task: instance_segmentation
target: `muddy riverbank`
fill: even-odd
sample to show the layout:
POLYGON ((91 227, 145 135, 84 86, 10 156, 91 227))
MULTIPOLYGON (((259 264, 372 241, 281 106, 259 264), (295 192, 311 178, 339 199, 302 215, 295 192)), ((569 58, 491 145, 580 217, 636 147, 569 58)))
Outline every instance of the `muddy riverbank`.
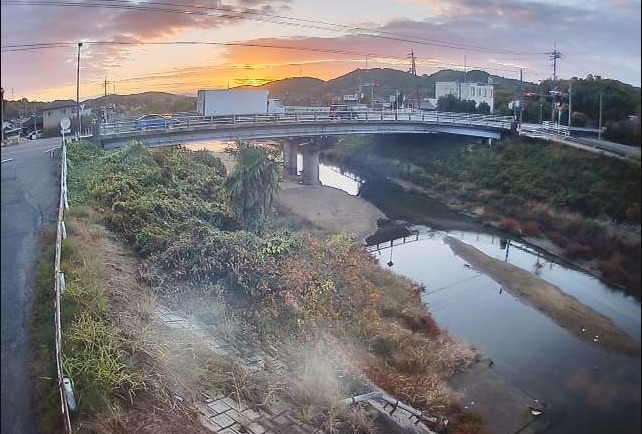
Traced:
POLYGON ((452 237, 446 237, 445 241, 450 247, 454 253, 468 262, 477 270, 484 273, 502 286, 505 290, 521 300, 532 305, 544 313, 556 323, 573 334, 582 341, 600 346, 610 351, 616 351, 627 355, 640 356, 640 343, 618 328, 610 319, 579 302, 574 298, 566 294, 557 287, 530 273, 520 268, 493 258, 465 243, 452 237))
POLYGON ((345 233, 352 234, 361 242, 378 230, 377 221, 386 217, 384 213, 367 201, 356 196, 352 196, 341 190, 332 187, 303 185, 288 180, 282 183, 276 201, 279 208, 284 212, 293 214, 297 217, 306 221, 325 232, 333 234, 345 233))

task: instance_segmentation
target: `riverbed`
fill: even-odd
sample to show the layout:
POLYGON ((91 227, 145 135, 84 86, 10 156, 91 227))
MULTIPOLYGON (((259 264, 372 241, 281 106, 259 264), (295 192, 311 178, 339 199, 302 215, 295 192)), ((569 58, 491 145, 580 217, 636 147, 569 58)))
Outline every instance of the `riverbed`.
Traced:
POLYGON ((412 234, 400 239, 385 241, 369 248, 381 265, 425 285, 427 289, 423 297, 426 308, 443 328, 480 349, 482 353, 493 361, 493 369, 513 385, 532 397, 548 405, 547 416, 551 423, 544 433, 639 433, 641 428, 640 407, 640 359, 606 350, 595 343, 582 341, 572 333, 558 325, 542 312, 510 295, 504 288, 454 254, 444 240, 447 235, 471 245, 488 255, 533 273, 612 321, 622 330, 640 342, 640 303, 633 298, 574 268, 569 264, 519 240, 510 240, 494 230, 478 225, 474 220, 452 212, 442 205, 422 195, 405 192, 400 188, 375 176, 359 175, 325 163, 319 171, 322 184, 338 188, 368 200, 383 211, 389 219, 401 221, 412 234))

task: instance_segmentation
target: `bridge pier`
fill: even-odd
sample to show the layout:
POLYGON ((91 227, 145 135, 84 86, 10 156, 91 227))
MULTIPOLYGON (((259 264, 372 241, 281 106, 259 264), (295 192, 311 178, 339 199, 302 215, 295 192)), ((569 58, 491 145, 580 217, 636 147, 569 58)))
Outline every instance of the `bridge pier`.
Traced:
POLYGON ((320 185, 319 174, 319 159, 320 151, 317 149, 302 149, 303 163, 303 184, 308 185, 320 185))
POLYGON ((283 144, 284 163, 285 175, 295 177, 297 176, 297 159, 298 145, 294 143, 287 142, 283 144))
POLYGON ((492 138, 485 138, 483 139, 482 140, 482 144, 485 144, 489 146, 490 147, 495 144, 495 140, 492 138))

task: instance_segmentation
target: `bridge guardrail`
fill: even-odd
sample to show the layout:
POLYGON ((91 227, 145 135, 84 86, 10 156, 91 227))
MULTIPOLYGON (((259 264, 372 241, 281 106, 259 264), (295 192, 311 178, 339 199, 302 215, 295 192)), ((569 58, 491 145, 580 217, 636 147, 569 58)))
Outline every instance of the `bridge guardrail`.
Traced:
POLYGON ((419 111, 403 112, 367 110, 363 111, 329 112, 313 111, 290 112, 274 114, 243 114, 228 116, 221 116, 177 115, 172 120, 157 126, 148 126, 142 125, 135 119, 121 119, 100 124, 100 136, 106 136, 125 133, 138 133, 169 131, 177 131, 199 127, 226 127, 238 125, 245 125, 250 126, 301 123, 337 122, 364 123, 370 122, 437 123, 486 127, 510 130, 515 122, 511 116, 501 116, 470 114, 449 112, 431 112, 419 111))

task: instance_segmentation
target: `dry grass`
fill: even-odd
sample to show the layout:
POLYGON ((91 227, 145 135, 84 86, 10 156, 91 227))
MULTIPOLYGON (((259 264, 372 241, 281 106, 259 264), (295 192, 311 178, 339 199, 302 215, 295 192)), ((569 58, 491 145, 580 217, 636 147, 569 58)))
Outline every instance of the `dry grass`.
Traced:
POLYGON ((244 402, 258 409, 268 410, 271 403, 278 398, 283 391, 285 386, 276 375, 270 375, 266 372, 253 370, 240 360, 229 358, 210 359, 201 378, 202 383, 221 391, 238 402, 244 402))
POLYGON ((197 398, 203 387, 202 379, 206 371, 207 361, 217 358, 199 338, 187 333, 166 329, 157 320, 158 301, 151 291, 140 282, 139 263, 135 256, 122 247, 103 227, 72 218, 67 246, 71 253, 67 262, 76 268, 77 279, 71 281, 65 294, 79 300, 77 312, 90 311, 109 317, 112 327, 99 333, 101 327, 87 327, 88 315, 80 315, 76 321, 83 321, 84 326, 75 328, 79 332, 63 338, 70 340, 84 339, 88 343, 88 337, 97 337, 110 344, 110 348, 117 347, 126 355, 127 370, 122 375, 134 375, 145 380, 145 390, 134 393, 136 388, 124 387, 129 393, 112 396, 100 411, 82 414, 75 422, 81 432, 94 432, 107 434, 136 432, 147 433, 204 433, 208 431, 202 427, 192 409, 175 401, 175 394, 190 402, 197 398))

